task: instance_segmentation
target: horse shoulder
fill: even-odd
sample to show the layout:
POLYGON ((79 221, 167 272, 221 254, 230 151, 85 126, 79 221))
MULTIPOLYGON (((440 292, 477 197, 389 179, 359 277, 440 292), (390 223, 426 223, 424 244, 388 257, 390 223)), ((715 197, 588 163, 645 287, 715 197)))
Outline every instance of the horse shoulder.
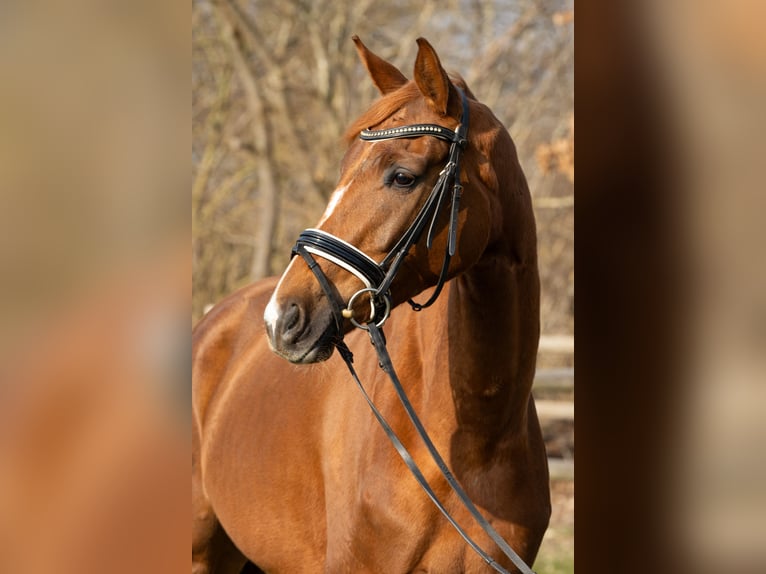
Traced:
POLYGON ((263 310, 276 285, 276 278, 268 278, 252 284, 232 294, 213 307, 198 323, 193 330, 192 339, 193 404, 195 423, 201 428, 204 424, 209 408, 222 384, 226 381, 226 374, 235 368, 240 362, 248 360, 248 355, 255 346, 254 342, 263 336, 264 329, 262 319, 263 310))

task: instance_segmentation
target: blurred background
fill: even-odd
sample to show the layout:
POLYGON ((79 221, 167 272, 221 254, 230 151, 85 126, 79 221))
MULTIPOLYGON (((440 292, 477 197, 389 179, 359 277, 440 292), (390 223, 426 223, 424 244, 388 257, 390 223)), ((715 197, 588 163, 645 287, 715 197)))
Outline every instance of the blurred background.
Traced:
POLYGON ((188 200, 190 30, 188 4, 179 1, 115 3, 87 0, 65 2, 4 2, 0 8, 0 403, 0 572, 21 574, 106 572, 159 573, 188 571, 189 317, 191 305, 188 200))

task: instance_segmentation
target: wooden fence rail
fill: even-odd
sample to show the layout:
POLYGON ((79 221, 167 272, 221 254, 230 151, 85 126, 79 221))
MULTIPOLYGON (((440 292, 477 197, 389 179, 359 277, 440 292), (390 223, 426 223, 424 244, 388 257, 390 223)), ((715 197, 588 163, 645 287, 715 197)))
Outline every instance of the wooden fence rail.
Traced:
MULTIPOLYGON (((574 391, 574 367, 559 367, 557 368, 541 368, 535 374, 534 389, 539 392, 562 391, 574 391)), ((574 401, 568 400, 536 399, 536 408, 544 429, 547 424, 555 424, 559 421, 574 422, 574 401)), ((538 354, 545 355, 574 355, 574 337, 569 335, 541 335, 538 354)), ((574 476, 574 460, 570 458, 549 457, 549 468, 551 479, 556 480, 572 480, 574 476)))
POLYGON ((539 348, 540 353, 546 352, 555 353, 563 353, 572 354, 574 351, 574 337, 571 335, 540 335, 539 348))

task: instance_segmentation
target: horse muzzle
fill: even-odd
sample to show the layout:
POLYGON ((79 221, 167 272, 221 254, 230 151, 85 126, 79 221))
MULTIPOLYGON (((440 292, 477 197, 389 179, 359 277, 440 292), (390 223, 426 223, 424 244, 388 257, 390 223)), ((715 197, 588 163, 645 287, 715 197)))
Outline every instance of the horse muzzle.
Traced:
POLYGON ((295 300, 289 300, 281 304, 273 296, 266 309, 264 316, 268 340, 272 351, 281 357, 293 363, 300 364, 317 363, 328 359, 333 353, 335 340, 339 337, 337 326, 330 309, 320 309, 308 310, 306 306, 295 300))

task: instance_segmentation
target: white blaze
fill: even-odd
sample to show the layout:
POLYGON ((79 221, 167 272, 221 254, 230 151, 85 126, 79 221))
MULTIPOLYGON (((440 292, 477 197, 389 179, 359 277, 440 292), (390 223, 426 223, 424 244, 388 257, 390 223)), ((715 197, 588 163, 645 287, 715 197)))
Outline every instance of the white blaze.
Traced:
POLYGON ((290 262, 288 266, 279 281, 264 311, 264 321, 272 332, 274 332, 275 325, 280 313, 277 294, 282 283, 289 270, 296 258, 294 257, 290 262))
MULTIPOLYGON (((273 331, 280 314, 280 309, 277 301, 279 289, 292 264, 299 257, 294 257, 283 274, 266 307, 264 313, 264 320, 273 333, 273 331)), ((336 208, 343 198, 344 194, 351 186, 353 179, 345 185, 336 189, 332 194, 324 213, 320 220, 316 226, 318 228, 331 216, 336 208)), ((375 144, 380 143, 376 141, 371 143, 362 161, 367 158, 375 144)))
POLYGON ((350 186, 351 182, 341 187, 336 189, 332 194, 329 202, 322 217, 318 223, 317 227, 321 226, 332 214, 337 206, 341 200, 344 194, 350 186))
MULTIPOLYGON (((353 182, 352 178, 347 184, 336 189, 332 194, 329 202, 322 217, 316 226, 318 228, 331 216, 346 192, 353 182)), ((358 160, 354 169, 358 169, 358 166, 363 165, 367 160, 372 152, 372 149, 381 141, 373 141, 368 145, 366 150, 362 157, 358 160)))

